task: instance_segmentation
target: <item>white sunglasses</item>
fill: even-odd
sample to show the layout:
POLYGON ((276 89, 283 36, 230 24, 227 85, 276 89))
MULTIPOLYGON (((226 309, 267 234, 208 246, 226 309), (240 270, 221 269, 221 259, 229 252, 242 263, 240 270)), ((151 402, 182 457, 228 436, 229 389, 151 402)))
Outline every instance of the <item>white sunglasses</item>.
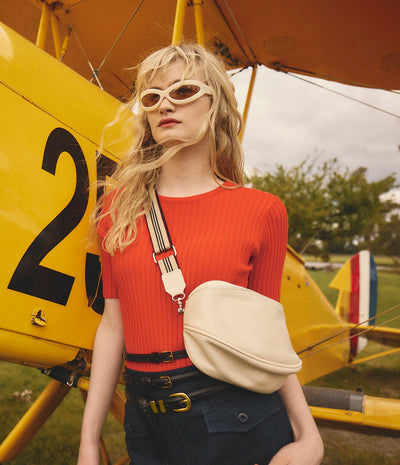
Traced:
POLYGON ((142 92, 140 96, 140 104, 144 111, 152 111, 158 108, 165 96, 171 103, 178 104, 186 104, 195 101, 205 94, 211 95, 211 91, 208 85, 200 81, 194 80, 183 80, 173 84, 164 90, 154 89, 149 89, 142 92))

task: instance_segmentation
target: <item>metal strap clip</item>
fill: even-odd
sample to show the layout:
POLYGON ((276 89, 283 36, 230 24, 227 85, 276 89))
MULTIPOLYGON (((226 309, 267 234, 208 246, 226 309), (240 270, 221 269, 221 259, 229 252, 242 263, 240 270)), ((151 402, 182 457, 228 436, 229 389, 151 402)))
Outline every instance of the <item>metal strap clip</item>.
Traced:
POLYGON ((183 304, 185 297, 185 293, 184 293, 172 296, 172 298, 173 301, 178 303, 178 313, 182 314, 183 312, 184 314, 184 308, 183 304))

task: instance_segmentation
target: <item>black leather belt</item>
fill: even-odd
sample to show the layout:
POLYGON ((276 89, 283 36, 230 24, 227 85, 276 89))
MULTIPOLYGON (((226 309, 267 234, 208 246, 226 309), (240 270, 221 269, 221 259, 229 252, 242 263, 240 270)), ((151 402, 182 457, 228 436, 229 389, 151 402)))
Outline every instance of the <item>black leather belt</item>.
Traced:
POLYGON ((125 372, 123 375, 123 379, 127 386, 143 387, 162 388, 171 388, 177 384, 195 379, 205 375, 197 369, 193 369, 193 370, 186 373, 179 374, 175 375, 158 375, 154 374, 154 376, 132 375, 125 372))
POLYGON ((174 351, 153 352, 146 354, 138 354, 126 353, 124 358, 128 361, 137 362, 164 363, 171 362, 188 357, 186 350, 174 351))
POLYGON ((135 396, 128 391, 126 391, 126 397, 128 401, 137 406, 139 410, 145 413, 151 413, 155 414, 162 413, 176 412, 180 413, 189 411, 192 406, 192 402, 212 395, 227 389, 229 385, 224 384, 204 388, 190 393, 179 392, 171 394, 166 398, 153 400, 146 398, 135 396))

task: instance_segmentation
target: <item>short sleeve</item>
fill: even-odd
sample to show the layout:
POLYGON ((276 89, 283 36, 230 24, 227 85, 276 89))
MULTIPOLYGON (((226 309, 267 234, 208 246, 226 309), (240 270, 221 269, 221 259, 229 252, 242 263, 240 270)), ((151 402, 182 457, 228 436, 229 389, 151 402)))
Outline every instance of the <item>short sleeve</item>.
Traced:
POLYGON ((259 232, 259 246, 257 254, 252 261, 253 267, 249 277, 249 288, 254 290, 275 300, 280 301, 281 284, 283 268, 287 250, 288 230, 288 218, 286 208, 279 198, 275 197, 274 201, 264 213, 260 221, 259 232))
POLYGON ((103 245, 104 239, 111 225, 111 219, 110 215, 104 215, 99 221, 97 228, 97 232, 100 240, 101 248, 101 259, 102 275, 103 297, 106 298, 118 298, 118 292, 117 287, 113 278, 112 267, 112 256, 105 250, 103 245))
POLYGON ((102 246, 101 253, 102 276, 103 296, 105 298, 118 298, 118 292, 117 287, 113 278, 112 271, 112 257, 109 253, 105 251, 102 246))

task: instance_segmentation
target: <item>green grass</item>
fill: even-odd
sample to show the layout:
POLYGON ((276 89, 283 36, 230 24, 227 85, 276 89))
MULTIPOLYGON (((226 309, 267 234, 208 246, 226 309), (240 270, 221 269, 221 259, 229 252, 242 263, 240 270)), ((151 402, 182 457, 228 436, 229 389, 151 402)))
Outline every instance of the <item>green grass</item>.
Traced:
MULTIPOLYGON (((73 388, 67 396, 23 452, 14 460, 8 463, 15 465, 75 465, 79 445, 80 427, 83 410, 83 403, 80 392, 73 388)), ((323 465, 395 465, 399 464, 400 444, 399 439, 379 437, 320 428, 325 442, 326 452, 323 465)), ((35 369, 0 361, 0 441, 3 440, 50 380, 35 369), (10 399, 13 392, 28 389, 32 391, 32 400, 26 403, 16 399, 10 399)), ((334 387, 353 390, 360 386, 369 395, 399 398, 400 374, 400 355, 396 354, 351 368, 346 368, 312 383, 319 386, 334 387)), ((378 271, 378 312, 400 303, 400 274, 378 271)), ((124 437, 122 429, 110 415, 107 421, 104 435, 113 462, 125 454, 124 437)), ((330 289, 328 285, 336 272, 313 271, 309 273, 326 294, 333 305, 336 301, 337 291, 330 289)), ((369 354, 381 349, 380 345, 369 343, 362 355, 369 354)), ((399 321, 390 323, 391 326, 400 327, 399 321)))
MULTIPOLYGON (((374 259, 377 266, 381 266, 398 267, 399 263, 399 257, 392 257, 377 255, 376 257, 374 254, 374 259)), ((353 255, 346 255, 332 254, 329 258, 329 263, 343 263, 349 259, 353 255)), ((308 255, 306 254, 301 257, 306 261, 313 261, 320 262, 324 261, 320 256, 308 255)))
MULTIPOLYGON (((362 387, 368 395, 380 396, 399 397, 399 390, 394 386, 400 386, 400 354, 398 353, 358 365, 353 368, 345 368, 318 380, 311 384, 329 387, 338 387, 352 390, 362 387)), ((400 274, 383 271, 378 271, 378 292, 377 315, 400 304, 400 274)), ((328 271, 311 271, 309 272, 334 307, 337 297, 337 291, 329 288, 329 284, 336 272, 328 271)), ((388 327, 400 328, 400 307, 376 319, 378 323, 385 323, 388 327)), ((359 355, 365 357, 389 349, 384 346, 371 341, 359 355)))
MULTIPOLYGON (((352 432, 346 432, 325 428, 320 429, 325 445, 325 456, 323 465, 399 465, 400 443, 399 438, 389 438, 352 432)), ((361 389, 368 395, 380 397, 400 398, 399 390, 400 382, 400 352, 349 368, 344 368, 309 384, 317 386, 354 390, 361 389)), ((377 310, 378 314, 400 303, 400 274, 383 271, 378 271, 378 301, 377 310)), ((336 272, 332 271, 309 271, 312 277, 321 288, 331 303, 335 305, 337 297, 337 291, 329 288, 329 284, 336 272)), ((378 343, 368 343, 367 347, 359 355, 363 357, 388 349, 378 343)), ((400 308, 390 314, 377 319, 378 323, 386 319, 400 316, 400 308)), ((400 317, 396 320, 387 323, 388 326, 400 328, 400 317)))
MULTIPOLYGON (((400 304, 400 274, 387 271, 382 271, 378 270, 378 290, 377 315, 395 306, 400 304)), ((324 293, 334 307, 337 299, 338 291, 329 287, 329 283, 331 282, 337 271, 321 271, 309 270, 310 275, 318 285, 324 293)), ((400 308, 382 317, 377 319, 377 325, 387 320, 396 317, 400 315, 400 308)), ((400 317, 395 320, 387 323, 388 326, 400 328, 400 317)))
MULTIPOLYGON (((79 390, 73 388, 26 448, 17 458, 8 463, 15 465, 45 465, 49 464, 66 465, 75 465, 79 446, 80 428, 84 404, 79 390)), ((26 367, 5 362, 0 362, 0 443, 4 439, 48 383, 50 379, 34 368, 26 367), (21 392, 26 389, 32 390, 32 401, 24 402, 19 399, 11 399, 12 394, 17 391, 21 392)), ((122 428, 110 414, 104 429, 104 435, 111 458, 115 461, 126 453, 122 428)))

